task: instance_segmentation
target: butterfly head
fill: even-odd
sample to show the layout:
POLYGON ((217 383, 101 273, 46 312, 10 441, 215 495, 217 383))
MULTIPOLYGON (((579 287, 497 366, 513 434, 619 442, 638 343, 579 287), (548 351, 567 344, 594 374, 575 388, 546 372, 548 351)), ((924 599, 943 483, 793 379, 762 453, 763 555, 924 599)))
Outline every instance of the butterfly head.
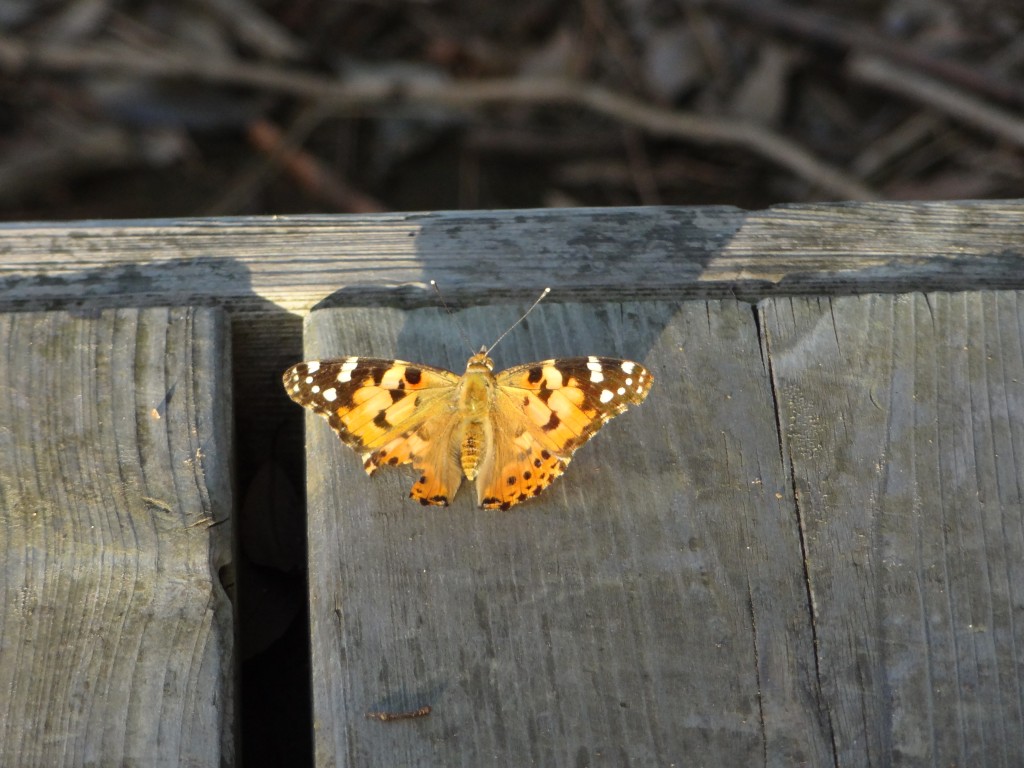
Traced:
POLYGON ((488 355, 488 351, 486 346, 482 346, 479 352, 471 356, 467 364, 467 373, 472 372, 478 372, 483 371, 492 372, 494 367, 494 362, 488 355))

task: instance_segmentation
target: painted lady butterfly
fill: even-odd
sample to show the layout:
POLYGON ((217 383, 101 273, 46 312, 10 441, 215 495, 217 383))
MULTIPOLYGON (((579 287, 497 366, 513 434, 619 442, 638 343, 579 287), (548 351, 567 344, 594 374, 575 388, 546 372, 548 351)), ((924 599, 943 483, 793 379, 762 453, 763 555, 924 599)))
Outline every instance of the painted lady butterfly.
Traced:
POLYGON ((364 468, 369 475, 381 467, 411 464, 421 473, 409 495, 424 505, 446 506, 458 490, 463 476, 477 483, 477 502, 485 509, 506 509, 538 494, 564 472, 574 452, 614 416, 646 398, 653 380, 649 371, 637 362, 596 356, 556 359, 519 365, 496 374, 487 348, 471 356, 463 376, 443 369, 396 360, 356 357, 298 363, 283 373, 283 386, 294 401, 325 417, 343 442, 362 454, 364 468))

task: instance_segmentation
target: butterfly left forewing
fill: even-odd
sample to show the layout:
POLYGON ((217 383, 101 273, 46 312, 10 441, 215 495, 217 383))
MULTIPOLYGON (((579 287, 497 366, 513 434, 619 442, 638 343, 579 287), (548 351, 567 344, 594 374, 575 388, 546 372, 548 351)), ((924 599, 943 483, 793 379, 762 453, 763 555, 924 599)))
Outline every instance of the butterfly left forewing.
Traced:
POLYGON ((646 398, 652 381, 651 373, 639 363, 611 358, 591 356, 550 360, 513 367, 498 374, 495 406, 493 447, 477 478, 478 499, 483 507, 505 509, 538 494, 564 471, 574 452, 614 416, 646 398))
POLYGON ((421 474, 410 495, 426 504, 446 504, 461 483, 461 468, 446 449, 450 444, 455 418, 450 406, 460 377, 442 369, 395 360, 359 357, 335 359, 300 363, 284 371, 283 382, 286 392, 296 402, 324 417, 343 442, 361 454, 364 468, 370 475, 380 467, 412 463, 421 474))

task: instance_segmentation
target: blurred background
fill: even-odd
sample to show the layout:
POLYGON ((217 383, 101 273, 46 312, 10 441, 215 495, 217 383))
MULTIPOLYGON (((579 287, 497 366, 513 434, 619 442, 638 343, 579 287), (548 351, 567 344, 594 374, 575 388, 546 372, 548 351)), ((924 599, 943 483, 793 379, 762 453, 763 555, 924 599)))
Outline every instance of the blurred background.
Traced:
MULTIPOLYGON (((541 207, 728 204, 757 210, 777 203, 827 200, 1013 198, 1024 196, 1024 4, 1017 0, 829 0, 777 2, 766 0, 367 0, 352 2, 333 0, 0 0, 0 220, 14 221, 541 207)), ((301 502, 296 491, 290 502, 295 529, 274 539, 296 543, 288 565, 274 569, 253 555, 255 535, 240 528, 248 594, 240 609, 241 750, 247 766, 312 764, 301 502)), ((262 471, 238 493, 244 516, 288 483, 262 471)))
POLYGON ((69 219, 573 206, 729 204, 758 209, 778 202, 882 198, 895 199, 1013 198, 1024 189, 1024 123, 1019 116, 1024 99, 1024 4, 1016 0, 841 0, 779 3, 754 0, 523 0, 518 3, 458 0, 209 0, 191 2, 90 0, 0 0, 0 215, 5 220, 69 219))

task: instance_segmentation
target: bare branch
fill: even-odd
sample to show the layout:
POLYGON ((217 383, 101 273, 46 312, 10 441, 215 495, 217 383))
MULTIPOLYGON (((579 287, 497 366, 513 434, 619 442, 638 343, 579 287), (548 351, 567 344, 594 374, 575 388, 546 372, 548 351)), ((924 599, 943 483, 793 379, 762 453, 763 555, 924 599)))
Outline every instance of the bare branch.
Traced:
POLYGON ((922 104, 936 109, 966 124, 1024 147, 1024 120, 1007 111, 983 102, 972 94, 896 64, 876 57, 857 56, 848 63, 848 75, 857 80, 909 98, 922 104))
POLYGON ((0 35, 0 70, 13 74, 44 71, 74 73, 99 70, 165 79, 193 79, 278 92, 320 101, 340 112, 360 112, 387 107, 418 105, 470 109, 505 104, 578 106, 657 135, 703 144, 740 146, 785 168, 839 199, 876 200, 877 194, 854 177, 814 156, 797 144, 760 125, 732 119, 668 110, 585 83, 555 79, 499 79, 480 81, 444 82, 424 79, 366 78, 344 80, 251 62, 206 59, 170 51, 138 51, 122 46, 69 47, 33 44, 0 35))

